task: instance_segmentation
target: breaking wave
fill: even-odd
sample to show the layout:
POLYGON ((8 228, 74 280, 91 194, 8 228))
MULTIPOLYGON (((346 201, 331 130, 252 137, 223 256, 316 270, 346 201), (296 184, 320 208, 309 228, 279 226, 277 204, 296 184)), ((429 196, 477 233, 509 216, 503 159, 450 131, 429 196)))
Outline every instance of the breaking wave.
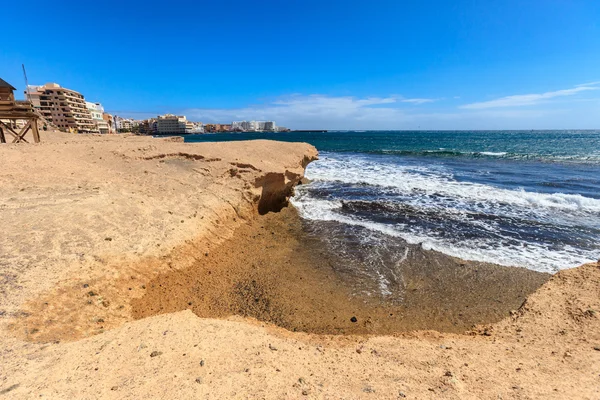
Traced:
POLYGON ((373 150, 367 152, 373 154, 398 155, 403 156, 420 156, 443 157, 487 158, 496 158, 510 160, 525 160, 547 162, 600 164, 600 152, 596 153, 580 155, 564 155, 537 153, 524 153, 497 151, 461 151, 441 148, 436 150, 397 150, 393 149, 373 150))
MULTIPOLYGON (((401 157, 380 155, 325 153, 321 160, 309 165, 306 174, 313 183, 298 188, 296 196, 291 200, 305 219, 337 222, 387 234, 391 238, 401 238, 410 243, 421 243, 423 247, 466 259, 525 267, 544 272, 553 272, 597 259, 600 254, 600 199, 580 194, 574 189, 565 193, 547 190, 562 189, 569 184, 568 180, 556 185, 541 182, 537 185, 547 192, 519 187, 515 182, 526 180, 527 171, 519 167, 498 166, 494 164, 462 165, 438 163, 406 163, 401 157)), ((492 157, 503 157, 499 152, 492 157)))

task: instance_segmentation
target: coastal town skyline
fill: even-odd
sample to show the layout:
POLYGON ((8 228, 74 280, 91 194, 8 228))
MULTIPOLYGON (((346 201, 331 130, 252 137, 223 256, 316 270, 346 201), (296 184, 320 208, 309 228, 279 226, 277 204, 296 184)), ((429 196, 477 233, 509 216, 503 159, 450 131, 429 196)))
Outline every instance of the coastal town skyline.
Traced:
MULTIPOLYGON (((0 76, 16 85, 22 83, 21 64, 26 65, 31 83, 57 82, 103 102, 108 112, 139 120, 170 113, 209 123, 242 120, 271 120, 296 129, 589 129, 600 127, 600 51, 600 4, 592 1, 567 1, 527 2, 510 1, 492 5, 468 1, 405 4, 385 0, 380 7, 369 7, 366 3, 308 2, 286 4, 233 2, 197 5, 183 1, 170 7, 141 7, 135 3, 114 3, 119 13, 96 13, 90 8, 33 1, 39 15, 60 15, 68 20, 83 21, 94 33, 95 48, 107 50, 103 58, 87 48, 89 37, 72 37, 69 47, 24 46, 20 43, 36 43, 46 30, 39 24, 32 24, 24 31, 16 19, 6 21, 8 31, 19 31, 20 42, 6 42, 0 52, 0 76), (205 17, 200 24, 181 24, 175 16, 183 9, 190 14, 227 15, 232 8, 245 17, 232 22, 235 29, 222 29, 224 21, 205 17), (152 21, 160 20, 161 29, 155 29, 152 21), (138 15, 124 20, 123 15, 138 15)), ((22 4, 12 3, 3 6, 8 15, 22 15, 27 11, 22 4)))
MULTIPOLYGON (((50 82, 43 85, 28 85, 23 92, 23 99, 28 102, 57 129, 77 133, 133 133, 163 135, 176 134, 190 134, 240 132, 283 132, 291 130, 286 127, 277 125, 275 121, 259 121, 252 119, 225 123, 221 121, 203 123, 199 121, 188 120, 186 116, 167 113, 142 119, 107 113, 101 103, 87 101, 81 93, 61 86, 57 83, 50 82), (66 121, 64 112, 67 112, 70 119, 66 121)), ((482 109, 494 107, 498 104, 501 108, 504 103, 521 103, 526 105, 537 101, 541 98, 548 98, 570 96, 584 91, 600 89, 600 82, 592 82, 580 85, 572 89, 537 95, 515 96, 479 103, 469 104, 463 108, 482 109)), ((397 99, 369 99, 375 104, 393 102, 397 99)), ((210 113, 204 114, 205 120, 214 121, 210 113)), ((426 99, 415 99, 415 103, 427 102, 426 99)), ((195 116, 201 115, 191 110, 195 116)), ((326 131, 321 128, 313 131, 326 131)), ((26 74, 24 64, 22 71, 26 74)))
MULTIPOLYGON (((45 128, 51 127, 65 132, 107 134, 132 132, 133 133, 154 135, 191 134, 235 132, 281 132, 288 131, 287 127, 277 126, 276 121, 233 121, 229 123, 203 123, 199 121, 191 121, 184 115, 165 114, 143 119, 128 118, 107 113, 101 103, 87 101, 82 93, 62 86, 57 83, 47 83, 43 85, 28 85, 24 92, 25 101, 31 105, 39 117, 43 118, 45 128)), ((11 85, 3 81, 7 85, 11 85)))

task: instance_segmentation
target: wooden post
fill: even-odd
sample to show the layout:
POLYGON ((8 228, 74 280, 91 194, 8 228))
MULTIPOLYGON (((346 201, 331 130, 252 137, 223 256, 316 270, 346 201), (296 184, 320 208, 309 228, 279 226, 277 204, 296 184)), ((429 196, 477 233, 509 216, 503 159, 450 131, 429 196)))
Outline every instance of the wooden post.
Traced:
POLYGON ((0 143, 6 143, 6 140, 2 126, 0 126, 0 143))
POLYGON ((36 118, 34 118, 30 120, 31 128, 35 143, 39 143, 40 141, 39 131, 38 122, 36 118))

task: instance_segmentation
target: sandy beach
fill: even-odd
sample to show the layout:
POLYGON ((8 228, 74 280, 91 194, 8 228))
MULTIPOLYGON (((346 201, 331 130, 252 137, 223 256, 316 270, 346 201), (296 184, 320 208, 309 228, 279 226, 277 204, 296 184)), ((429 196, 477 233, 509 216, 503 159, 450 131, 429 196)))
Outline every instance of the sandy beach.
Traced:
POLYGON ((600 398, 600 264, 589 264, 550 275, 519 268, 467 261, 411 246, 404 269, 402 302, 357 296, 355 283, 343 270, 335 254, 324 253, 318 239, 308 234, 295 209, 287 204, 308 163, 317 158, 317 150, 309 144, 266 141, 184 144, 179 138, 45 133, 40 144, 0 145, 0 202, 0 330, 0 397, 5 398, 246 398, 341 398, 548 399, 600 398))

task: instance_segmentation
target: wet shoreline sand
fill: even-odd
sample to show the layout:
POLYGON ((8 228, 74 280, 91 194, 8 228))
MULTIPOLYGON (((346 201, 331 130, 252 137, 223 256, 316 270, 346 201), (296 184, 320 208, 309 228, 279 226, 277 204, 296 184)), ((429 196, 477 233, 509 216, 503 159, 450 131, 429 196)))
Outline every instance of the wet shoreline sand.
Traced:
POLYGON ((523 269, 462 260, 412 245, 404 262, 397 267, 402 277, 389 297, 362 295, 365 283, 355 278, 342 259, 328 251, 321 238, 312 233, 291 205, 280 212, 259 216, 238 228, 232 237, 211 252, 204 254, 190 267, 161 274, 148 283, 144 296, 132 300, 132 315, 137 319, 159 314, 189 309, 202 318, 224 318, 234 315, 253 318, 280 326, 288 330, 322 334, 389 334, 417 330, 432 330, 457 333, 466 332, 476 325, 499 321, 521 306, 527 296, 546 282, 550 275, 523 269))

